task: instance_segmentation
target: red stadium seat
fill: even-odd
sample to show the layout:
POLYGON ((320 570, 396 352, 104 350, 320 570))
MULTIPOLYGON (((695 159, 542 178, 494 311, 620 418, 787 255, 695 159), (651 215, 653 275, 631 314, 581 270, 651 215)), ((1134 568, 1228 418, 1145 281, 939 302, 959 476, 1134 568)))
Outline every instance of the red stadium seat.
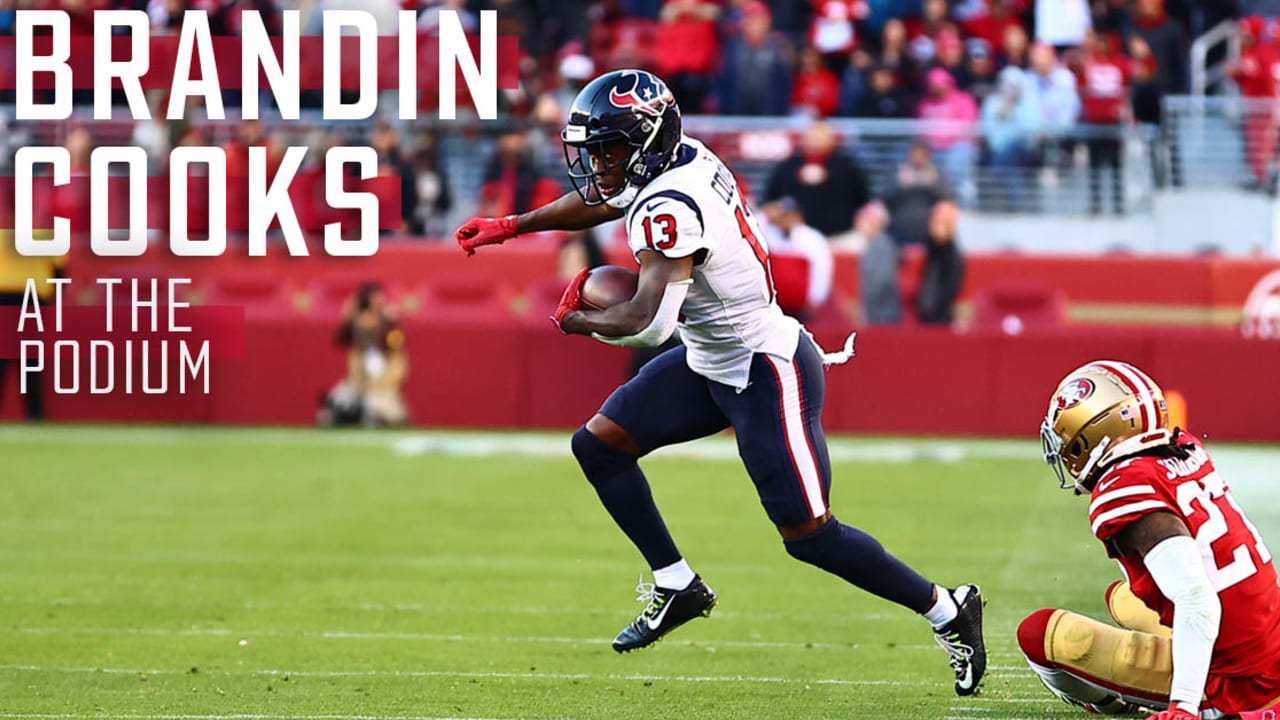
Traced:
POLYGON ((456 273, 431 280, 416 287, 413 292, 421 300, 420 317, 434 321, 500 322, 512 317, 514 294, 509 285, 487 273, 456 273))
POLYGON ((242 269, 211 277, 201 285, 202 305, 243 306, 246 317, 263 317, 293 314, 292 300, 296 291, 288 281, 282 281, 278 274, 263 270, 242 269))
POLYGON ((550 324, 548 318, 553 314, 568 283, 567 281, 556 275, 551 275, 529 284, 522 297, 522 301, 519 306, 522 321, 532 324, 550 324))
POLYGON ((1019 282, 981 289, 975 294, 974 307, 973 330, 1016 335, 1025 333, 1059 329, 1067 322, 1067 296, 1060 290, 1044 284, 1019 282))

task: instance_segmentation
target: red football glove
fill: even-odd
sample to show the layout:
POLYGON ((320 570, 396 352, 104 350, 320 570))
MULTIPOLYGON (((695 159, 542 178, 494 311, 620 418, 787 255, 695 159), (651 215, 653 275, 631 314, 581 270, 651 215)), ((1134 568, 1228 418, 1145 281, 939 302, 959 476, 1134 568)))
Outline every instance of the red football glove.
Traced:
POLYGON ((558 305, 551 319, 562 334, 567 334, 562 327, 562 321, 568 313, 581 309, 582 301, 581 294, 582 288, 590 272, 589 268, 583 268, 571 281, 566 288, 558 305))
POLYGON ((1176 705, 1171 708, 1150 716, 1147 720, 1199 720, 1199 715, 1191 713, 1183 709, 1180 706, 1176 705))
POLYGON ((457 229, 455 236, 459 246, 470 256, 475 254, 475 248, 485 245, 499 244, 514 237, 518 234, 515 214, 499 218, 476 217, 469 220, 457 229))

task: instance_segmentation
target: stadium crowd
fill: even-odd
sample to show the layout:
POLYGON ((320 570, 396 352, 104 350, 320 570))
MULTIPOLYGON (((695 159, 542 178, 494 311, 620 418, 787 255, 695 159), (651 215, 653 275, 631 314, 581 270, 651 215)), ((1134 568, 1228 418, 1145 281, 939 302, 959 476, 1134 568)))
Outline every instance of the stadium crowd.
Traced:
MULTIPOLYGON (((277 161, 289 145, 305 144, 315 149, 359 141, 377 148, 383 174, 401 177, 404 235, 442 239, 458 199, 485 215, 500 216, 529 210, 567 190, 559 134, 571 100, 586 82, 605 70, 644 66, 666 79, 685 114, 808 117, 790 156, 775 163, 758 186, 746 188, 769 222, 773 245, 809 260, 808 299, 797 312, 822 306, 829 296, 830 250, 843 249, 882 258, 865 266, 864 293, 881 287, 881 312, 872 297, 863 297, 868 318, 900 319, 903 290, 890 282, 905 251, 927 253, 930 267, 904 290, 919 319, 947 323, 964 271, 955 240, 956 206, 991 211, 1035 211, 1042 170, 1068 166, 1087 155, 1090 213, 1126 212, 1121 172, 1125 126, 1159 123, 1161 96, 1188 91, 1188 39, 1240 11, 1236 4, 1198 0, 456 0, 0 0, 0 35, 13 32, 13 9, 58 7, 72 14, 73 27, 88 33, 94 9, 145 9, 156 33, 174 33, 186 9, 207 10, 216 34, 238 34, 243 10, 264 11, 270 28, 278 29, 280 10, 301 9, 303 33, 319 32, 319 10, 357 8, 375 13, 383 32, 394 32, 399 9, 418 9, 420 33, 436 32, 440 9, 458 10, 466 28, 476 28, 480 9, 498 9, 499 33, 520 36, 520 86, 499 98, 503 117, 488 157, 477 157, 477 142, 468 151, 481 169, 479 185, 459 183, 442 157, 442 129, 430 123, 402 124, 382 120, 353 127, 301 127, 263 122, 223 123, 136 121, 122 140, 147 148, 159 164, 173 146, 223 144, 231 165, 244 164, 248 146, 262 144, 277 161), (922 120, 896 148, 889 171, 873 178, 862 154, 822 119, 922 120), (920 307, 920 293, 942 300, 934 310, 920 307)), ((1246 95, 1276 96, 1274 69, 1280 62, 1265 25, 1252 18, 1242 23, 1247 52, 1232 75, 1246 95)), ((1245 119, 1254 128, 1249 159, 1261 181, 1270 170, 1279 136, 1269 113, 1245 119)), ((84 164, 101 126, 85 124, 61 134, 77 162, 84 164)), ((29 142, 41 128, 0 127, 9 148, 29 142)), ((584 239, 574 236, 566 247, 577 254, 584 239)))

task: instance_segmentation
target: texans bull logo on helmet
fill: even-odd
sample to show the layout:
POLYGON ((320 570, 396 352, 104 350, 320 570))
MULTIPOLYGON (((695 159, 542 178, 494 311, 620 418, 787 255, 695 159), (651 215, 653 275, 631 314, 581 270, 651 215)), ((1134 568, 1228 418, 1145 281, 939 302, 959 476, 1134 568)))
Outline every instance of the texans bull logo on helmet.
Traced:
POLYGON ((634 78, 631 89, 621 92, 616 85, 610 90, 609 100, 614 106, 624 109, 633 109, 654 117, 659 117, 673 100, 673 96, 663 82, 651 74, 627 73, 628 77, 634 78))

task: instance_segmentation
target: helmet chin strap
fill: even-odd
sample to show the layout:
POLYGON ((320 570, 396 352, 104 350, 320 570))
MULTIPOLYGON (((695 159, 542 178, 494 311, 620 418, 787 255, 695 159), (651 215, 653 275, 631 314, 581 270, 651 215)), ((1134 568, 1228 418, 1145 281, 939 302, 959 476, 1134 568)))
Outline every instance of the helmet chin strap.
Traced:
POLYGON ((1091 492, 1093 487, 1086 487, 1083 483, 1087 481, 1093 469, 1107 453, 1108 447, 1111 443, 1111 437, 1104 437, 1100 443, 1090 452, 1088 460, 1081 470, 1077 477, 1076 486, 1078 490, 1085 492, 1091 492))
MULTIPOLYGON (((649 133, 643 145, 635 152, 629 160, 626 174, 630 174, 634 166, 643 162, 643 158, 658 136, 663 125, 664 118, 660 116, 652 122, 653 128, 649 133)), ((625 209, 633 203, 641 188, 626 179, 626 184, 622 190, 605 200, 606 204, 617 209, 625 209)))
POLYGON ((640 189, 629 182, 628 181, 622 190, 605 199, 605 204, 617 209, 623 210, 629 207, 634 201, 640 189))

